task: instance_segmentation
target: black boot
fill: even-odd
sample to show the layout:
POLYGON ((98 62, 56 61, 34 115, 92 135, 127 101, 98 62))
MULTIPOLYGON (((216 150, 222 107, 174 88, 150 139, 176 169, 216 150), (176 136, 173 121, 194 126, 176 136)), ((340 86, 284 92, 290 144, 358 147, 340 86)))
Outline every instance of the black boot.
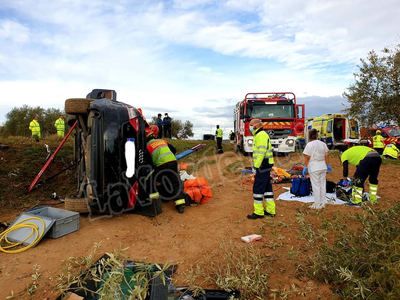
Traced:
POLYGON ((270 217, 275 217, 275 214, 272 214, 264 210, 264 215, 270 217))
POLYGON ((248 220, 249 219, 261 219, 265 217, 262 215, 258 215, 254 213, 253 213, 249 215, 247 215, 248 220))
POLYGON ((176 208, 179 214, 180 212, 180 214, 184 213, 185 204, 180 204, 182 205, 177 205, 176 208))

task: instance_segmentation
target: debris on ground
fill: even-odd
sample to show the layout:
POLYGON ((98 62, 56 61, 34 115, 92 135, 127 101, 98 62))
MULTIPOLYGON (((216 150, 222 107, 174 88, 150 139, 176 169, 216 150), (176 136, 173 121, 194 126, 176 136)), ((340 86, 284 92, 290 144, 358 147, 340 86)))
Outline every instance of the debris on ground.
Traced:
POLYGON ((290 174, 285 170, 282 168, 276 167, 272 167, 271 174, 272 182, 275 183, 283 183, 290 182, 291 178, 291 174, 290 174))
POLYGON ((252 235, 249 235, 241 237, 241 240, 246 243, 250 243, 256 241, 261 240, 262 236, 260 235, 254 234, 250 234, 252 235))
POLYGON ((82 297, 87 300, 108 299, 134 299, 157 300, 211 300, 215 299, 228 300, 232 300, 239 299, 240 295, 238 291, 208 290, 192 291, 187 287, 175 287, 172 282, 172 277, 178 267, 176 265, 136 262, 124 259, 117 254, 107 253, 91 266, 73 278, 67 277, 64 287, 61 283, 62 293, 56 300, 70 300, 71 295, 77 299, 81 299, 75 297, 82 297))
POLYGON ((13 254, 20 253, 36 246, 41 241, 43 237, 47 236, 51 238, 57 238, 78 230, 79 228, 79 213, 69 211, 57 208, 43 206, 45 207, 36 207, 21 214, 16 219, 13 223, 0 234, 0 252, 13 254))
POLYGON ((0 150, 5 150, 9 149, 9 145, 4 144, 0 144, 0 150))

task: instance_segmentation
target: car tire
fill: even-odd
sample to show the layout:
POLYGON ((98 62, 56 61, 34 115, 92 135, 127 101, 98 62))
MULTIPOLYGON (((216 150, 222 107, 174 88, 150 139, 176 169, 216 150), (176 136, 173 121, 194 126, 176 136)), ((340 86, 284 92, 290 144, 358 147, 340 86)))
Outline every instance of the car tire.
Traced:
POLYGON ((89 108, 90 104, 93 100, 94 99, 78 98, 70 98, 72 99, 67 99, 65 102, 65 112, 68 114, 74 115, 79 114, 84 114, 88 113, 89 108))

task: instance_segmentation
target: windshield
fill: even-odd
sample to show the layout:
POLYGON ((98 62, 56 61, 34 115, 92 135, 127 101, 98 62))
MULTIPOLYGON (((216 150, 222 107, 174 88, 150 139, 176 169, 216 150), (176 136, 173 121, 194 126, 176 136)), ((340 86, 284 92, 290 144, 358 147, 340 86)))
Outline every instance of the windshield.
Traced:
POLYGON ((258 118, 262 119, 267 118, 294 118, 294 113, 293 104, 254 104, 252 109, 249 110, 249 115, 253 118, 258 118))
POLYGON ((389 131, 389 135, 393 137, 397 137, 400 136, 400 129, 392 129, 389 131))

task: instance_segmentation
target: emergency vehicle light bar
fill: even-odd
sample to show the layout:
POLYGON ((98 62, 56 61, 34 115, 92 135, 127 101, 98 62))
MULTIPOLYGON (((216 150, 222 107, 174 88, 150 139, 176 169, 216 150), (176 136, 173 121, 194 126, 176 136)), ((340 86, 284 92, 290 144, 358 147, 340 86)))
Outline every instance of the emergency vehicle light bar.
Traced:
POLYGON ((294 93, 290 92, 265 92, 261 93, 247 93, 245 97, 245 100, 251 100, 272 99, 293 100, 296 100, 294 93))

